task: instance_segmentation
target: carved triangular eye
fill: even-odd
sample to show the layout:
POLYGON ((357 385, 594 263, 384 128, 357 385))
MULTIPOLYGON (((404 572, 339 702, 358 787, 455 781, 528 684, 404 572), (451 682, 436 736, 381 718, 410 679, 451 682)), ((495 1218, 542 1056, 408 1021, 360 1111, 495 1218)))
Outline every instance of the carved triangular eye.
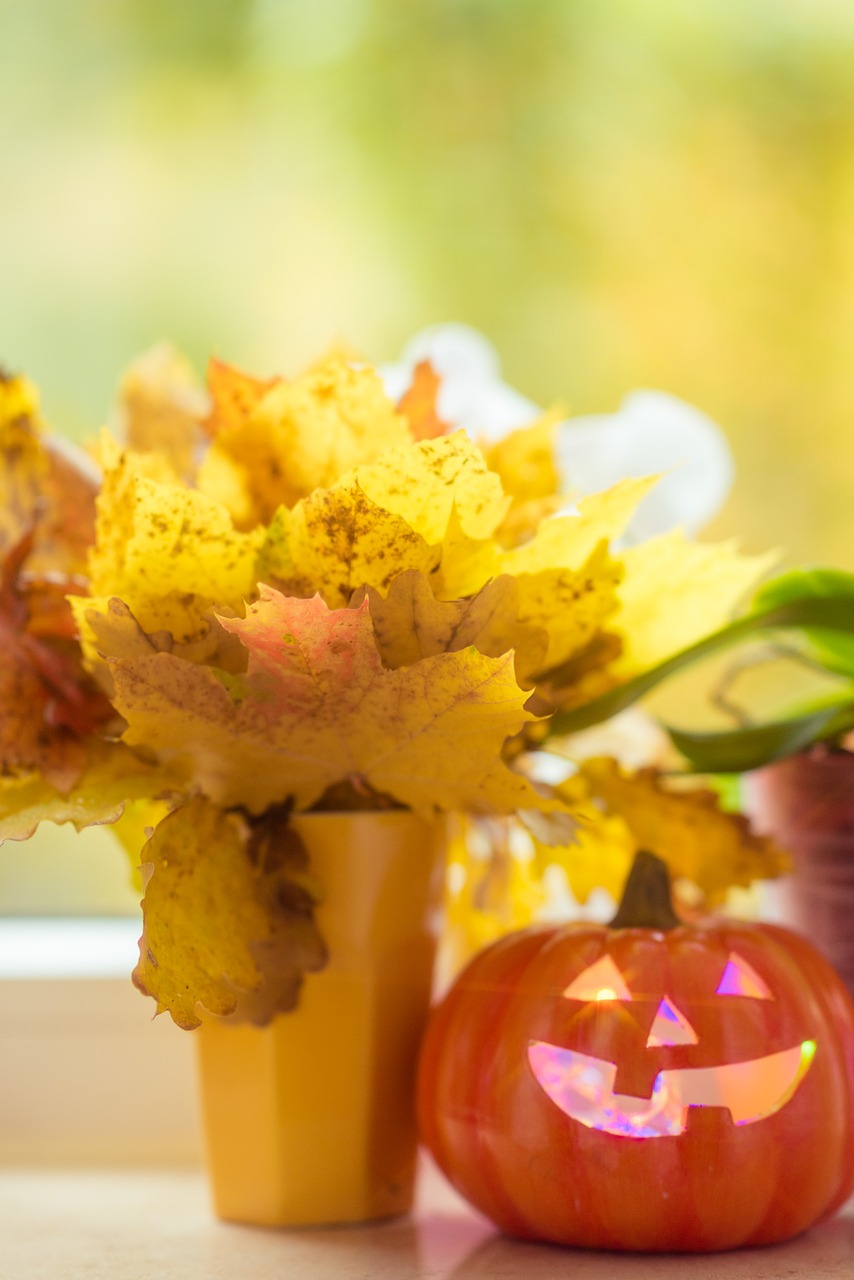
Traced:
POLYGON ((698 1044, 698 1037, 686 1018, 666 995, 659 1005, 647 1042, 647 1048, 673 1045, 698 1044))
POLYGON ((592 1001, 620 1000, 631 1001, 633 997, 611 956, 605 955, 578 975, 563 992, 564 997, 587 1002, 592 1001))
POLYGON ((742 996, 760 999, 773 999, 771 992, 764 981, 751 965, 736 953, 730 953, 726 967, 716 990, 716 994, 742 996))

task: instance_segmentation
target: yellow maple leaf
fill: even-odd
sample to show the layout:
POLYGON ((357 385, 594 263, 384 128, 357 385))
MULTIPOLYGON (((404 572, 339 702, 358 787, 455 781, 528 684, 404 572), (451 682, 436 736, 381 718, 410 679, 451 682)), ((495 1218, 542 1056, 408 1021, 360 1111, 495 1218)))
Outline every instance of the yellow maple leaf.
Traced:
POLYGON ((566 494, 554 493, 546 496, 518 501, 516 500, 506 516, 495 532, 495 539, 503 549, 510 550, 520 546, 535 536, 543 521, 557 515, 568 506, 566 494))
MULTIPOLYGON (((220 455, 226 455, 241 477, 247 510, 243 517, 247 526, 269 522, 280 505, 291 506, 317 488, 329 488, 354 467, 377 458, 384 450, 410 441, 407 423, 388 399, 376 371, 334 356, 292 381, 279 381, 261 398, 246 418, 219 431, 202 469, 199 484, 205 489, 214 473, 221 492, 225 472, 220 455)), ((237 493, 235 480, 229 482, 237 493)))
POLYGON ((210 358, 207 370, 207 386, 211 404, 210 412, 205 421, 205 427, 212 434, 228 429, 238 427, 249 417, 267 393, 283 379, 276 377, 261 379, 246 373, 216 358, 210 358))
POLYGON ((721 810, 717 794, 704 788, 679 789, 667 784, 658 770, 649 767, 629 774, 613 760, 605 757, 584 761, 579 774, 591 795, 625 823, 638 847, 655 852, 667 862, 674 877, 682 877, 699 887, 709 905, 722 902, 731 886, 749 886, 755 879, 774 878, 789 869, 789 858, 770 838, 754 834, 746 817, 721 810))
POLYGON ((294 1008, 304 972, 321 968, 325 962, 325 949, 312 917, 313 897, 305 873, 308 858, 295 833, 279 818, 275 840, 264 837, 264 828, 276 819, 269 816, 254 827, 198 797, 162 819, 143 850, 145 890, 140 958, 132 976, 137 988, 156 999, 158 1012, 168 1011, 178 1025, 188 1030, 201 1025, 200 1010, 264 1025, 276 1014, 294 1008))
POLYGON ((177 475, 190 479, 195 474, 198 451, 204 437, 202 421, 209 409, 208 397, 197 384, 191 366, 185 357, 167 343, 160 343, 136 359, 125 372, 120 383, 117 416, 119 432, 130 449, 140 453, 153 453, 168 460, 177 475))
POLYGON ((544 629, 548 636, 547 652, 539 667, 530 668, 524 663, 519 670, 528 678, 567 661, 571 656, 585 649, 617 608, 616 589, 622 575, 621 565, 611 557, 603 541, 577 569, 562 567, 520 574, 516 577, 519 593, 519 618, 521 622, 544 629))
POLYGON ((581 500, 577 515, 563 514, 542 521, 534 537, 516 547, 504 550, 493 538, 465 528, 456 509, 452 510, 443 542, 441 567, 436 587, 437 596, 446 600, 471 595, 499 573, 516 577, 525 602, 520 618, 534 625, 547 625, 552 638, 547 666, 562 662, 590 641, 596 630, 617 608, 616 586, 623 574, 619 562, 608 555, 607 546, 622 532, 636 505, 655 482, 653 478, 625 480, 611 489, 581 500))
POLYGON ((451 509, 441 549, 441 562, 435 585, 437 597, 446 601, 464 598, 475 594, 488 582, 501 574, 501 549, 493 536, 471 537, 464 531, 459 513, 455 503, 451 509))
MULTIPOLYGON (((255 558, 263 537, 263 529, 249 535, 235 530, 228 512, 219 504, 199 492, 177 484, 159 483, 137 475, 131 457, 119 452, 108 458, 103 488, 98 500, 96 543, 90 556, 91 594, 102 610, 111 595, 124 600, 146 632, 169 631, 178 641, 191 639, 207 630, 204 618, 213 603, 241 609, 243 600, 253 592, 255 558)), ((94 602, 83 600, 73 605, 89 655, 92 647, 85 620, 85 612, 94 602)))
POLYGON ((543 521, 534 537, 525 543, 504 553, 502 557, 502 571, 511 573, 536 572, 545 568, 561 567, 580 568, 603 541, 608 545, 623 532, 637 505, 656 483, 657 477, 643 477, 623 480, 609 489, 581 499, 577 504, 578 514, 556 515, 543 521))
POLYGON ((741 555, 734 540, 714 545, 688 541, 678 529, 641 543, 622 554, 626 574, 618 592, 620 608, 611 625, 623 640, 623 652, 617 668, 623 676, 650 667, 726 623, 738 605, 770 569, 777 557, 773 554, 751 557, 741 555))
MULTIPOLYGON (((510 432, 500 440, 483 448, 488 468, 499 475, 505 492, 520 503, 554 496, 559 486, 559 478, 555 464, 554 449, 558 426, 565 415, 561 409, 556 407, 534 422, 510 432)), ((565 505, 567 501, 565 496, 561 499, 565 505)))
POLYGON ((393 668, 405 666, 440 653, 460 651, 472 645, 487 656, 499 658, 512 650, 516 656, 516 669, 536 669, 543 665, 548 646, 548 636, 543 629, 520 621, 520 593, 516 581, 507 575, 491 581, 472 597, 447 602, 436 599, 430 583, 423 573, 409 570, 394 579, 385 598, 377 590, 369 589, 370 612, 379 651, 386 666, 393 668))
POLYGON ((354 478, 374 503, 399 516, 429 544, 441 543, 446 537, 452 513, 455 509, 461 531, 471 539, 488 538, 502 521, 512 500, 504 494, 499 477, 490 471, 480 451, 462 430, 450 436, 411 443, 386 451, 377 462, 357 467, 354 478))
MULTIPOLYGON (((172 653, 186 661, 212 666, 229 673, 238 674, 245 669, 245 652, 237 637, 226 631, 217 617, 211 613, 202 618, 202 629, 192 640, 180 642, 167 630, 146 632, 127 605, 115 596, 108 599, 84 600, 80 607, 93 644, 99 656, 105 659, 128 659, 156 652, 172 653)), ((96 671, 104 684, 110 688, 109 667, 99 664, 96 671)))
POLYGON ((442 548, 431 546, 399 516, 375 504, 355 482, 317 491, 291 509, 280 508, 268 530, 258 558, 256 573, 258 580, 271 583, 289 595, 308 597, 318 592, 329 606, 335 608, 347 605, 354 590, 367 585, 385 592, 397 575, 411 568, 429 574, 438 566, 442 548))
POLYGON ((222 626, 238 635, 250 654, 246 677, 228 678, 164 652, 113 663, 114 703, 127 722, 126 742, 155 750, 164 760, 179 763, 218 804, 243 806, 254 812, 289 799, 300 809, 312 807, 330 786, 344 782, 426 813, 439 809, 502 812, 555 805, 500 761, 502 744, 532 718, 523 708, 526 696, 514 679, 512 654, 494 660, 470 648, 460 653, 442 653, 397 671, 384 668, 375 643, 367 602, 358 609, 329 610, 319 597, 302 601, 262 587, 260 600, 249 608, 245 619, 222 619, 222 626))
POLYGON ((57 824, 70 823, 79 831, 88 826, 113 823, 121 816, 126 802, 142 798, 153 798, 174 794, 181 790, 181 780, 170 770, 149 764, 123 745, 90 740, 87 744, 87 765, 68 793, 61 793, 41 775, 34 773, 24 777, 0 779, 0 840, 27 840, 43 820, 57 824))
POLYGON ((199 492, 216 502, 227 510, 236 529, 249 532, 261 523, 251 489, 250 480, 246 468, 216 441, 205 453, 197 471, 195 485, 199 492))

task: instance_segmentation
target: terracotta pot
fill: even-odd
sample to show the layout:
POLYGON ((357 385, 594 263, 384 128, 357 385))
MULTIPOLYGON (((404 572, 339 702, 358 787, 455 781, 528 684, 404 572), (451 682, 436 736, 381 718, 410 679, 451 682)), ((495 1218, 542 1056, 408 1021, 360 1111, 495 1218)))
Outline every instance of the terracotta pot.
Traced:
POLYGON ((305 979, 298 1008, 262 1029, 208 1021, 196 1035, 206 1149, 216 1214, 227 1220, 278 1226, 360 1221, 398 1215, 411 1206, 417 1142, 414 1108, 414 1081, 419 1043, 428 1011, 443 881, 445 824, 428 823, 403 810, 380 813, 298 815, 293 821, 310 852, 312 871, 324 889, 316 917, 330 953, 326 969, 305 979))
POLYGON ((807 936, 832 961, 854 995, 854 753, 818 747, 808 753, 796 755, 757 772, 748 780, 748 808, 757 828, 774 836, 794 857, 794 873, 781 887, 781 904, 788 921, 807 936))

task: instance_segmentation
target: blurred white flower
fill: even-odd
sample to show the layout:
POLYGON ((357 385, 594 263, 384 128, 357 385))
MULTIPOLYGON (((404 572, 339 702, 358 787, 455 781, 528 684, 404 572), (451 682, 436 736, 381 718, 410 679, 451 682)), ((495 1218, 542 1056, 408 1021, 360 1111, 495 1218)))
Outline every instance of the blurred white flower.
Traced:
MULTIPOLYGON (((691 537, 719 511, 728 494, 735 470, 725 434, 711 419, 685 402, 662 391, 638 390, 628 395, 617 412, 582 416, 560 423, 554 459, 564 488, 575 497, 605 489, 625 477, 664 473, 663 479, 640 505, 626 534, 629 542, 643 540, 679 525, 691 537)), ((436 325, 421 332, 407 345, 399 363, 380 369, 389 395, 398 400, 410 384, 415 365, 426 358, 442 378, 438 401, 438 414, 454 428, 464 428, 475 438, 491 442, 539 417, 543 409, 501 380, 499 359, 492 345, 478 332, 462 324, 436 325)))

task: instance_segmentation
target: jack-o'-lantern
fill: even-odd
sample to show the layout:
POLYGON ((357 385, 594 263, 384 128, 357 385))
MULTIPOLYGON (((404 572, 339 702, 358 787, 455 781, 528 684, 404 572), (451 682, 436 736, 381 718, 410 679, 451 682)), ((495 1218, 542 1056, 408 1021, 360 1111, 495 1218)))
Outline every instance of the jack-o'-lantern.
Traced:
POLYGON ((535 928, 504 938, 475 958, 434 1012, 424 1043, 419 1079, 419 1115, 423 1138, 446 1175, 471 1202, 511 1235, 588 1247, 641 1250, 714 1250, 786 1240, 836 1210, 854 1188, 854 1004, 834 971, 805 940, 779 927, 724 921, 685 926, 672 912, 665 864, 648 853, 638 855, 620 910, 610 926, 580 925, 535 928))

